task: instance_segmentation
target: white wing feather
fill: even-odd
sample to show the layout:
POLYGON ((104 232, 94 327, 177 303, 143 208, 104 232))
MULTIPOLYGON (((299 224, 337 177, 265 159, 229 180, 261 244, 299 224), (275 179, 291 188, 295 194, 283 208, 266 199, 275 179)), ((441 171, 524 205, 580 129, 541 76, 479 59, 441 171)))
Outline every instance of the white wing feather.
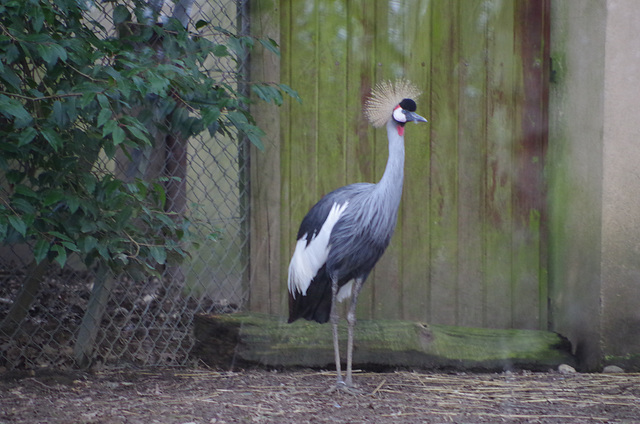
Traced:
POLYGON ((346 202, 342 204, 334 203, 327 217, 320 230, 312 240, 307 245, 307 238, 308 234, 303 235, 297 242, 295 250, 290 263, 288 275, 288 289, 295 299, 297 292, 305 296, 308 288, 312 280, 320 269, 326 262, 330 249, 329 241, 332 229, 345 210, 349 202, 346 202))

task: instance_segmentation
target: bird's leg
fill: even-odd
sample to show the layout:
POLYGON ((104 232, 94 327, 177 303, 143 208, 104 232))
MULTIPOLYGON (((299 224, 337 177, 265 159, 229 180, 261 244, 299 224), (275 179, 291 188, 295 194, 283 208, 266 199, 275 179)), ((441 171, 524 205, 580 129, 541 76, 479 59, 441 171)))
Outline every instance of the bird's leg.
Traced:
POLYGON ((340 354, 339 347, 338 325, 339 317, 337 306, 337 302, 338 282, 336 278, 332 278, 332 300, 330 312, 330 319, 332 327, 334 351, 335 357, 335 364, 337 377, 336 388, 340 388, 344 383, 341 372, 340 354))
POLYGON ((349 388, 353 388, 352 373, 352 367, 353 345, 354 336, 353 334, 356 322, 356 315, 355 315, 358 296, 363 284, 363 280, 356 278, 353 284, 351 301, 347 315, 348 329, 347 354, 346 375, 345 385, 349 388))

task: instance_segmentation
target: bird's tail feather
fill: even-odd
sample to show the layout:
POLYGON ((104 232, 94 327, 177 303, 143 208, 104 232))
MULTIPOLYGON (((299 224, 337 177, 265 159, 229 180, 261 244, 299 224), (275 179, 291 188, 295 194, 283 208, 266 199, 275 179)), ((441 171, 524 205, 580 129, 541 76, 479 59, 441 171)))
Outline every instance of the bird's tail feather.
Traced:
POLYGON ((297 292, 295 296, 289 292, 289 317, 288 322, 290 323, 300 318, 321 323, 325 323, 329 321, 331 308, 331 285, 323 267, 308 287, 306 295, 297 292))

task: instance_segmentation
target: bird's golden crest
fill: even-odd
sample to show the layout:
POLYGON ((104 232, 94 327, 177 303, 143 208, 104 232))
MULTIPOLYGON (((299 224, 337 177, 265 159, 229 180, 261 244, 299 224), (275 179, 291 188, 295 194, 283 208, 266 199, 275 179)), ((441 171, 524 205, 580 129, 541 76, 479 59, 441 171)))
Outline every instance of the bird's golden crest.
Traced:
POLYGON ((382 127, 391 119, 394 109, 403 99, 408 98, 414 100, 422 93, 417 87, 409 81, 404 79, 397 79, 394 84, 390 81, 383 81, 377 84, 366 101, 364 108, 364 112, 368 119, 374 127, 382 127))

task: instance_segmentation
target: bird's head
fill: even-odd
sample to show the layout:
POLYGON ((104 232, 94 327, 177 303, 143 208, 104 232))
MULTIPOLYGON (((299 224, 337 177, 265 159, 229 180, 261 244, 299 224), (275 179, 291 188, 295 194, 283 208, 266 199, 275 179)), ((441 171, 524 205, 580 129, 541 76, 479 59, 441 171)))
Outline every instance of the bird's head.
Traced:
POLYGON ((421 93, 411 82, 400 79, 393 83, 386 81, 378 84, 373 90, 365 105, 365 114, 374 127, 382 127, 392 120, 396 124, 399 136, 404 134, 404 125, 408 122, 428 122, 425 118, 415 113, 416 109, 416 104, 413 98, 417 98, 421 93))
POLYGON ((414 100, 407 98, 405 98, 397 105, 393 111, 392 117, 394 121, 398 124, 398 134, 402 136, 404 133, 404 125, 408 122, 428 122, 425 118, 415 113, 416 108, 416 104, 414 100))

